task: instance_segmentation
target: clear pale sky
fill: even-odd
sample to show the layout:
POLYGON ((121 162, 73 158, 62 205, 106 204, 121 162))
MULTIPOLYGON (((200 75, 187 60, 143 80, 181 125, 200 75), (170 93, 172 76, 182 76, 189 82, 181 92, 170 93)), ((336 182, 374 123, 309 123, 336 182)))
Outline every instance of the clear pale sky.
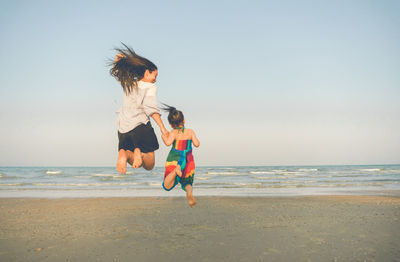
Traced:
MULTIPOLYGON (((381 164, 400 163, 400 1, 163 1, 0 1, 0 166, 42 166, 113 166, 117 158, 117 132, 114 115, 122 102, 122 90, 117 81, 108 74, 107 60, 115 55, 114 47, 119 47, 121 42, 128 44, 138 53, 153 61, 159 67, 158 88, 158 100, 175 106, 185 114, 186 126, 195 130, 202 146, 194 151, 196 165, 314 165, 337 164, 381 164)), ((157 128, 161 150, 156 151, 156 165, 163 166, 168 149, 163 145, 157 128)), ((167 125, 165 113, 162 118, 167 125)))

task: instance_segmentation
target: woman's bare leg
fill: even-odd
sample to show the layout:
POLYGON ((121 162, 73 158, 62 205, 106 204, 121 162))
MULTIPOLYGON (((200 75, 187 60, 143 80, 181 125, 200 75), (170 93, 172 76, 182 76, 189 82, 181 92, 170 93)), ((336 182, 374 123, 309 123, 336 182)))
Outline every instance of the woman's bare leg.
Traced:
POLYGON ((132 168, 140 168, 138 167, 142 166, 143 160, 142 161, 141 150, 139 148, 135 148, 134 153, 133 151, 133 156, 134 160, 133 158, 132 168))
POLYGON ((140 168, 138 167, 142 166, 143 160, 142 162, 141 152, 139 148, 135 148, 134 152, 130 151, 131 150, 126 150, 127 160, 127 161, 132 167, 133 168, 140 168))
POLYGON ((186 185, 185 188, 187 196, 188 202, 190 207, 194 207, 192 206, 196 205, 196 201, 193 195, 193 193, 192 186, 190 185, 186 185))
POLYGON ((125 174, 126 173, 126 169, 128 158, 127 153, 124 149, 120 149, 122 150, 119 150, 118 161, 117 159, 117 164, 116 168, 118 172, 125 174))
POLYGON ((144 169, 148 170, 152 170, 154 168, 155 162, 155 156, 154 152, 150 152, 146 153, 142 153, 143 167, 144 169))

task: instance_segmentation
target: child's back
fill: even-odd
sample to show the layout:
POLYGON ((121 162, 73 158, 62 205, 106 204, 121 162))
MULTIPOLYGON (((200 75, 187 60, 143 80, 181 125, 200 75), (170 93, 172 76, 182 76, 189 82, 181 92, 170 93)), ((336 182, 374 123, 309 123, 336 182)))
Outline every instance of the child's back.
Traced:
POLYGON ((196 136, 193 130, 192 129, 179 127, 180 128, 176 128, 171 131, 172 135, 175 139, 176 140, 191 140, 194 146, 197 147, 199 146, 199 141, 196 136))

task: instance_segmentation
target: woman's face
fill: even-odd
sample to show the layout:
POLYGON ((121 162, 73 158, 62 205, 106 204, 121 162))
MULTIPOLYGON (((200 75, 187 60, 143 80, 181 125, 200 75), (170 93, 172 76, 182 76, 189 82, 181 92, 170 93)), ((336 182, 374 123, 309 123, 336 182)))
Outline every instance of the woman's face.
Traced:
POLYGON ((155 83, 158 75, 158 70, 155 70, 151 72, 148 70, 146 70, 144 76, 141 80, 145 82, 148 82, 155 83))

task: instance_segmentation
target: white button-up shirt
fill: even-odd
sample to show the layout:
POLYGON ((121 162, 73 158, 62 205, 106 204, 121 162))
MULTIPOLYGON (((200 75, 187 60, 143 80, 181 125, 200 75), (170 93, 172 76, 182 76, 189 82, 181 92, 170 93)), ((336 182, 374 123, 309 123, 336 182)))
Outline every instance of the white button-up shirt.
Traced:
POLYGON ((117 121, 118 131, 121 133, 126 133, 130 131, 141 124, 145 124, 149 121, 152 114, 156 113, 160 114, 160 111, 157 105, 156 94, 157 90, 157 86, 153 83, 148 82, 138 81, 137 86, 137 90, 133 90, 130 94, 126 95, 124 91, 123 96, 123 105, 117 112, 117 121))

